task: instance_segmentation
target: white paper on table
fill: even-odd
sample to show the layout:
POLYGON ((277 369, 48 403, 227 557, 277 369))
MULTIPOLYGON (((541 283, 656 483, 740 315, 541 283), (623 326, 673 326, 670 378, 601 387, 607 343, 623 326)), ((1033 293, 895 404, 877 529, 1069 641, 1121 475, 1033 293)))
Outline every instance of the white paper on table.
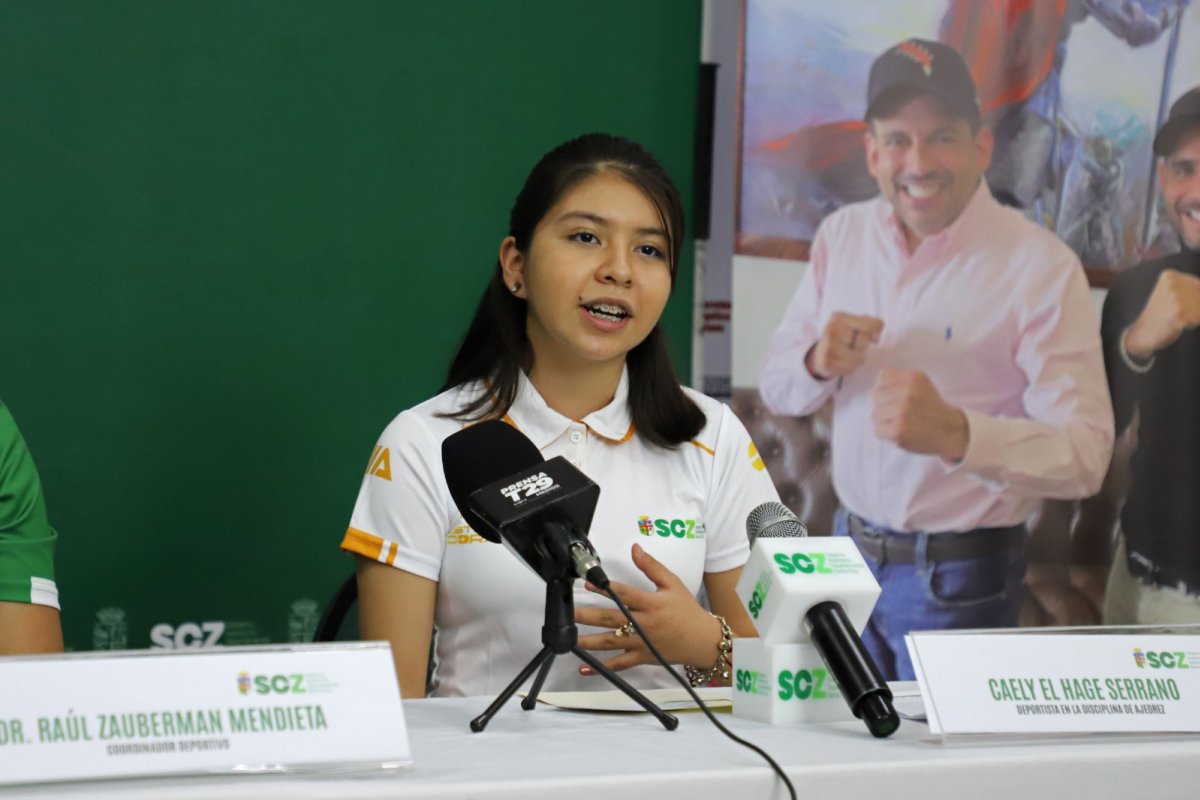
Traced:
MULTIPOLYGON (((646 713, 642 707, 619 690, 585 692, 541 692, 538 696, 538 702, 565 709, 575 710, 646 713)), ((642 690, 641 694, 663 710, 687 710, 698 709, 697 705, 684 689, 658 689, 642 690)), ((732 708, 732 687, 703 687, 694 690, 710 710, 732 708)), ((529 693, 521 690, 520 694, 523 698, 529 693)))
POLYGON ((927 719, 924 700, 918 681, 895 681, 887 683, 893 694, 893 706, 900 718, 915 721, 923 721, 927 719))

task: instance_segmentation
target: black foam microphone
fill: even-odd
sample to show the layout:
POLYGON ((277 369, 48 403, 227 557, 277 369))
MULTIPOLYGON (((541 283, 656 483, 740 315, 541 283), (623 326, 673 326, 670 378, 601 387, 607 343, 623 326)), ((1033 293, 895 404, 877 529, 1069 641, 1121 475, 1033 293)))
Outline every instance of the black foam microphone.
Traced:
MULTIPOLYGON (((862 719, 872 734, 879 738, 887 737, 899 727, 899 718, 892 704, 892 693, 840 603, 832 600, 815 599, 803 614, 803 629, 834 677, 854 716, 862 719)), ((747 533, 751 543, 761 538, 798 538, 807 536, 806 528, 785 505, 777 502, 767 502, 756 507, 747 518, 747 533)))
POLYGON ((544 461, 538 448, 523 434, 505 422, 491 419, 468 427, 444 439, 442 447, 443 470, 453 501, 471 528, 490 541, 503 543, 545 581, 574 574, 602 587, 609 584, 587 535, 598 499, 599 487, 561 456, 544 461))

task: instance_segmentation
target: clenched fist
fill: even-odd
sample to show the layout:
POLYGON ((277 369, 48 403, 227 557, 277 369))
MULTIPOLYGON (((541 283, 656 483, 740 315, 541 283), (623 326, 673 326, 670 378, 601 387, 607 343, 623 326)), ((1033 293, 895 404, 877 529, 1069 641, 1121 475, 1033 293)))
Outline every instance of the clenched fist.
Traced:
POLYGON ((948 461, 960 461, 965 455, 969 439, 969 432, 966 417, 960 409, 947 403, 940 395, 927 376, 921 372, 886 368, 881 370, 872 392, 874 407, 872 418, 877 436, 913 453, 937 455, 948 461))
POLYGON ((1174 270, 1165 270, 1160 274, 1145 308, 1125 334, 1125 347, 1130 356, 1141 361, 1146 361, 1158 352, 1176 341, 1185 330, 1200 325, 1200 278, 1174 270))
POLYGON ((874 317, 848 314, 844 312, 835 312, 828 321, 820 339, 809 351, 805 359, 805 365, 811 375, 819 380, 825 380, 850 374, 861 366, 871 345, 878 344, 883 328, 883 320, 874 317))

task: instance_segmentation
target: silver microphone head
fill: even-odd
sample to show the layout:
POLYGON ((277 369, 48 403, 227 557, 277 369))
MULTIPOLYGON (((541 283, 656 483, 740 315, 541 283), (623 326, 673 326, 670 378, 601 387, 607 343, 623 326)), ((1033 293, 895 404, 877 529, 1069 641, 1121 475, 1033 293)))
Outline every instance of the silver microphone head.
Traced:
POLYGON ((748 538, 751 543, 760 538, 787 538, 806 537, 808 533, 806 528, 789 508, 778 502, 766 502, 756 507, 748 516, 746 525, 748 538))

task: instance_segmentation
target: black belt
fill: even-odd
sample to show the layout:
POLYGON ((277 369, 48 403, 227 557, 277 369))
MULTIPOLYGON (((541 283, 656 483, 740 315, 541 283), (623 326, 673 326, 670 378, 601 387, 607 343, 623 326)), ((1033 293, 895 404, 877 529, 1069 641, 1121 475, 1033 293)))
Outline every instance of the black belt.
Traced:
MULTIPOLYGON (((1024 523, 1013 526, 975 529, 964 532, 927 533, 926 558, 932 562, 955 561, 996 556, 1023 548, 1026 534, 1024 523)), ((917 534, 899 532, 877 526, 853 514, 847 513, 849 534, 863 553, 876 560, 894 563, 914 563, 916 559, 917 534)))

